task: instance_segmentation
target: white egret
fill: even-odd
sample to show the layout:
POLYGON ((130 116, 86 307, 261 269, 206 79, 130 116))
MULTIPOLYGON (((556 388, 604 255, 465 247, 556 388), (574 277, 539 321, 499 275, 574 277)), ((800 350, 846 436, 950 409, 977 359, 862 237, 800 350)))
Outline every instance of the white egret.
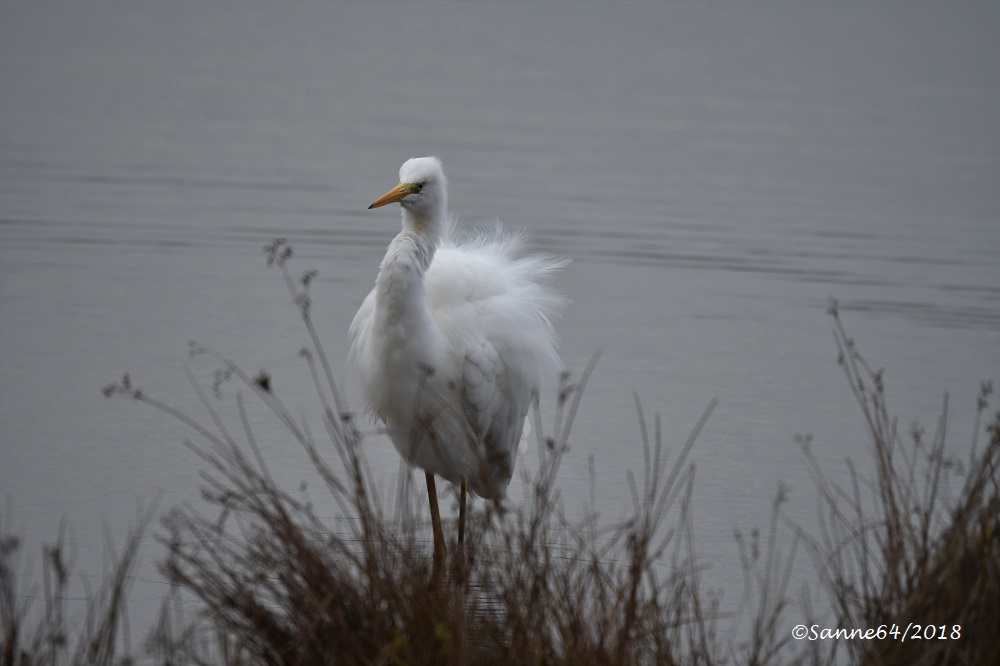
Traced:
POLYGON ((549 255, 525 253, 523 236, 504 232, 498 221, 493 230, 482 229, 459 241, 453 239, 454 221, 447 214, 447 180, 436 156, 408 159, 399 170, 399 183, 368 208, 400 202, 402 210, 402 229, 388 247, 373 288, 350 325, 352 360, 359 367, 366 406, 385 425, 390 439, 406 461, 425 470, 433 525, 436 571, 446 554, 433 475, 460 485, 459 542, 463 534, 466 490, 493 500, 502 496, 511 479, 528 409, 544 375, 553 375, 562 367, 552 322, 567 302, 547 284, 555 272, 569 262, 549 255))

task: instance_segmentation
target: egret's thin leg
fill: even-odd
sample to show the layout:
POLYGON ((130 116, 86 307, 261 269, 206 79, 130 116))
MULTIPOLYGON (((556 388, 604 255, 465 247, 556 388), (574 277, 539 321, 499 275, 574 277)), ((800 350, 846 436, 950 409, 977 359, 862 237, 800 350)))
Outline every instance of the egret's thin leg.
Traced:
POLYGON ((468 485, 467 480, 463 479, 460 485, 460 487, 458 533, 458 542, 461 546, 464 540, 466 509, 466 502, 468 485))
POLYGON ((433 473, 427 472, 426 479, 429 503, 431 514, 434 543, 433 560, 433 567, 434 577, 437 579, 442 571, 446 555, 446 550, 441 523, 434 477, 433 473))

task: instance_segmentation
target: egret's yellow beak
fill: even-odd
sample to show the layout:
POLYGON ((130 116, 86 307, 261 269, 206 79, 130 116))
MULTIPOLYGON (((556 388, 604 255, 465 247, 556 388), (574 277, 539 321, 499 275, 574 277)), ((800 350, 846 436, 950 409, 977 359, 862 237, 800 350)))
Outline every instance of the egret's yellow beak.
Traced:
POLYGON ((397 183, 397 186, 374 201, 368 208, 371 209, 379 207, 402 200, 405 197, 412 192, 412 184, 397 183))

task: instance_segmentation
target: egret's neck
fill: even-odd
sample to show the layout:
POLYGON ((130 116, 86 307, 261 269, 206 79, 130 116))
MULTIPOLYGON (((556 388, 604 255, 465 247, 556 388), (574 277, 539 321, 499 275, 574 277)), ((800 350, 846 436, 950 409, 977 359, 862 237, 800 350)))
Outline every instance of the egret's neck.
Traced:
POLYGON ((393 374, 416 373, 420 367, 437 367, 440 360, 440 337, 428 307, 424 278, 434 256, 436 245, 423 235, 405 226, 391 243, 383 260, 376 281, 373 332, 385 349, 396 350, 380 360, 388 365, 386 372, 393 374))
POLYGON ((433 259, 437 244, 436 239, 428 238, 427 234, 418 232, 418 226, 408 224, 404 221, 403 228, 390 244, 381 265, 376 282, 377 305, 384 322, 391 326, 398 322, 424 322, 428 316, 424 284, 425 274, 433 259))
POLYGON ((402 213, 402 229, 390 244, 382 263, 376 283, 377 322, 385 336, 401 338, 389 344, 404 344, 406 339, 414 338, 421 339, 426 335, 434 336, 434 326, 427 306, 424 279, 434 257, 436 249, 445 232, 445 215, 442 198, 438 205, 421 210, 411 210, 404 207, 402 213))

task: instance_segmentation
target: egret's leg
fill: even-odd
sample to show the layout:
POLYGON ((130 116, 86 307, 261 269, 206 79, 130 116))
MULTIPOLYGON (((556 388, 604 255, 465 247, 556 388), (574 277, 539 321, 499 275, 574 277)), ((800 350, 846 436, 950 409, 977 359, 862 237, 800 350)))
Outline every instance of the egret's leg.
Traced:
POLYGON ((440 574, 443 570, 443 566, 446 555, 446 550, 441 523, 434 477, 432 473, 426 472, 426 479, 429 503, 431 514, 434 543, 433 560, 433 569, 435 578, 438 578, 440 574))
POLYGON ((458 542, 461 546, 464 540, 466 509, 467 488, 468 486, 467 480, 463 479, 460 485, 459 510, 458 531, 458 542))

